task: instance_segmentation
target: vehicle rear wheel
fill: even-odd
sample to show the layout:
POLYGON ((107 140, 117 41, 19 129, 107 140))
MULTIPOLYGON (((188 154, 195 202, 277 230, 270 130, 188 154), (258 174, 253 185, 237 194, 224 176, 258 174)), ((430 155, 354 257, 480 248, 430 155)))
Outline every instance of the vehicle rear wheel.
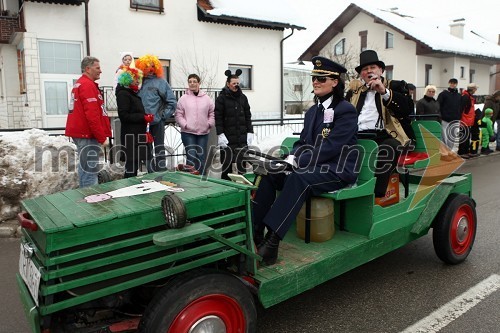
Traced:
POLYGON ((232 275, 216 272, 199 273, 194 275, 190 273, 179 277, 163 288, 147 307, 139 327, 139 332, 150 333, 197 333, 206 332, 217 333, 221 332, 232 333, 240 332, 253 333, 256 329, 256 309, 252 295, 242 282, 232 275))
POLYGON ((433 242, 435 251, 438 257, 447 264, 457 264, 463 262, 469 254, 472 248, 475 238, 477 227, 477 218, 474 203, 470 197, 462 194, 453 194, 448 197, 435 220, 433 232, 433 242))

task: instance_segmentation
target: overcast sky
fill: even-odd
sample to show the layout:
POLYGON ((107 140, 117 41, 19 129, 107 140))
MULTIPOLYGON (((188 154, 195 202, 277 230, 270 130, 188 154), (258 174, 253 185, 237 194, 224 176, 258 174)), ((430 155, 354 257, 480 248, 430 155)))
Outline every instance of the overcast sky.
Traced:
POLYGON ((445 26, 455 19, 462 18, 466 20, 466 29, 474 30, 493 42, 497 43, 500 32, 500 7, 498 0, 477 0, 473 1, 457 0, 452 1, 446 0, 379 0, 375 1, 363 0, 352 1, 344 0, 293 0, 289 2, 295 8, 298 22, 305 26, 308 30, 295 31, 293 36, 286 40, 284 58, 285 62, 295 61, 302 53, 338 16, 351 2, 361 5, 365 4, 382 9, 388 9, 397 7, 399 12, 405 14, 417 17, 427 18, 431 24, 438 24, 445 26))

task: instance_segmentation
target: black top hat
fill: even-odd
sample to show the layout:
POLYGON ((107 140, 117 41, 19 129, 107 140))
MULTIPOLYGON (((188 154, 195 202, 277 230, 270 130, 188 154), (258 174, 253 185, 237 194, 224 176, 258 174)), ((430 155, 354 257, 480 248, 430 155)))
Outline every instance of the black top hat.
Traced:
POLYGON ((385 66, 384 62, 380 61, 377 54, 374 50, 366 50, 360 53, 360 65, 355 68, 355 70, 359 73, 361 72, 362 68, 368 65, 374 64, 382 68, 382 70, 385 70, 385 66))
POLYGON ((310 76, 340 76, 341 73, 346 73, 347 69, 341 65, 329 59, 320 56, 316 56, 311 59, 314 66, 310 76))

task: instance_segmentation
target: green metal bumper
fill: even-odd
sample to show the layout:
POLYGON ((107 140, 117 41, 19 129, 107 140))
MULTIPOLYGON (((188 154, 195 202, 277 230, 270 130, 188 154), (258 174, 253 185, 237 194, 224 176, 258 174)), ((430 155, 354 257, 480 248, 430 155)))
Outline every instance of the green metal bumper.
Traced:
POLYGON ((34 302, 31 297, 30 293, 24 282, 19 274, 16 274, 16 278, 19 289, 21 301, 22 302, 26 317, 28 320, 30 326, 33 333, 41 333, 40 326, 40 316, 37 308, 34 302))

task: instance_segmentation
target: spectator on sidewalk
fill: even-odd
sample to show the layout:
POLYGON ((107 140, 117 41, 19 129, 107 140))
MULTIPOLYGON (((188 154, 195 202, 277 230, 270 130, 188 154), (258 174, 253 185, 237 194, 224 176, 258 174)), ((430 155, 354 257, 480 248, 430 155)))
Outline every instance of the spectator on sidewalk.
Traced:
POLYGON ((447 90, 443 90, 438 96, 437 100, 440 107, 442 130, 442 138, 444 143, 452 150, 458 136, 459 121, 461 117, 460 108, 460 101, 461 97, 457 89, 458 79, 452 78, 448 82, 449 86, 447 90))
POLYGON ((493 113, 491 119, 491 120, 494 125, 496 121, 497 126, 496 141, 496 151, 500 151, 500 136, 498 132, 500 132, 500 119, 499 115, 500 111, 500 90, 496 90, 492 95, 486 96, 483 108, 483 113, 488 108, 492 109, 493 113))
POLYGON ((100 66, 100 61, 94 57, 88 56, 82 59, 81 65, 82 75, 75 84, 72 90, 68 116, 66 124, 65 135, 71 137, 77 148, 78 160, 78 168, 79 184, 80 188, 91 186, 98 183, 98 176, 99 156, 102 151, 102 147, 108 146, 109 140, 111 133, 110 121, 104 106, 104 100, 99 89, 98 85, 95 81, 99 80, 102 72, 100 66))
POLYGON ((163 77, 163 67, 157 56, 147 54, 139 58, 136 62, 136 67, 142 71, 144 76, 143 80, 143 84, 139 92, 139 96, 141 99, 146 113, 154 115, 154 119, 151 123, 150 128, 150 132, 154 139, 154 157, 150 156, 147 163, 148 172, 163 171, 167 169, 166 162, 166 152, 164 139, 165 133, 165 121, 174 115, 177 103, 176 98, 169 84, 163 77))
POLYGON ((460 109, 461 113, 459 135, 460 140, 459 144, 458 153, 462 158, 467 159, 471 157, 475 157, 474 152, 471 152, 471 130, 475 122, 476 115, 475 108, 475 99, 473 95, 477 90, 478 86, 474 83, 470 83, 467 87, 467 89, 462 92, 462 96, 460 102, 460 109))
POLYGON ((441 122, 440 106, 435 97, 437 87, 433 85, 426 85, 423 98, 417 101, 416 106, 416 115, 432 115, 436 117, 427 117, 423 119, 427 120, 433 120, 441 122))
POLYGON ((494 113, 494 112, 491 108, 487 108, 484 112, 484 116, 482 120, 483 126, 481 129, 482 133, 482 144, 481 154, 485 154, 485 155, 489 154, 493 152, 493 150, 489 148, 489 144, 490 142, 494 142, 496 138, 494 133, 493 130, 493 123, 491 119, 494 113))

